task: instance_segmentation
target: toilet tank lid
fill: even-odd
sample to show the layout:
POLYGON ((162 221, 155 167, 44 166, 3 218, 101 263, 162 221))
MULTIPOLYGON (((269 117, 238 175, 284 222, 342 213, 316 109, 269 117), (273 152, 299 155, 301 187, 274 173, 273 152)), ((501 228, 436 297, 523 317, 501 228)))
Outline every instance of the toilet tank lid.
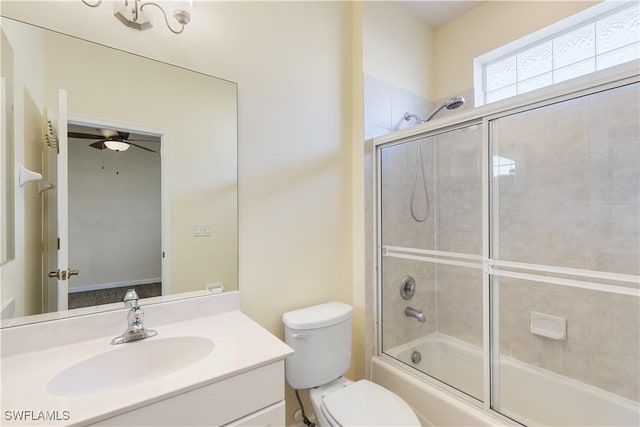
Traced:
POLYGON ((302 330, 314 329, 329 326, 340 323, 351 318, 353 309, 350 305, 338 302, 330 302, 288 312, 283 314, 282 319, 284 323, 289 329, 302 330))

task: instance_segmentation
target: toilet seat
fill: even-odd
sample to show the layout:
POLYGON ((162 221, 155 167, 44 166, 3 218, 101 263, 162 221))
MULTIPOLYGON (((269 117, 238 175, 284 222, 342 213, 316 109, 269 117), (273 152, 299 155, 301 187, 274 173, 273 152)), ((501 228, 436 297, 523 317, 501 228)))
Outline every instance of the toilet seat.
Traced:
POLYGON ((393 426, 397 427, 406 426, 417 426, 421 425, 415 414, 405 401, 388 390, 376 384, 366 380, 360 380, 323 397, 321 410, 329 422, 336 426, 393 426))

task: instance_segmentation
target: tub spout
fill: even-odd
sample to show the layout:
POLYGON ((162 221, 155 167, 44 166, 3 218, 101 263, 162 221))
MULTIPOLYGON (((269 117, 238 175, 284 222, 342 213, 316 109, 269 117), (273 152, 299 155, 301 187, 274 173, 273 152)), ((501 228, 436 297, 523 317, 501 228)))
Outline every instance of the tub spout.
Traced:
POLYGON ((419 322, 425 322, 425 317, 422 311, 417 310, 411 307, 407 307, 405 310, 405 315, 408 317, 412 317, 416 318, 419 322))

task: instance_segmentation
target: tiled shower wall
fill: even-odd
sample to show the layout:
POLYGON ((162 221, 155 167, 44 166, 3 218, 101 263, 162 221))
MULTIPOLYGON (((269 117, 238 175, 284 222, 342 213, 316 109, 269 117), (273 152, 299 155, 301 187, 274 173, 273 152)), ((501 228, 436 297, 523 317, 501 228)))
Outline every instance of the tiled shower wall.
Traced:
MULTIPOLYGON (((371 139, 394 131, 411 127, 417 124, 414 120, 408 121, 404 120, 404 112, 415 114, 424 119, 442 100, 434 102, 419 95, 395 86, 369 75, 364 74, 364 84, 365 160, 365 203, 367 207, 373 206, 373 167, 372 161, 373 145, 371 139)), ((408 330, 420 330, 412 335, 422 336, 425 328, 435 329, 435 299, 431 299, 431 307, 424 301, 417 300, 423 291, 421 286, 413 302, 419 310, 423 306, 428 325, 409 325, 408 330)), ((373 310, 367 310, 366 315, 365 359, 369 361, 374 354, 375 316, 373 310)), ((366 283, 374 283, 373 266, 373 234, 366 233, 365 247, 366 283)), ((438 113, 438 118, 459 114, 473 108, 473 88, 456 95, 463 95, 467 103, 462 107, 451 111, 444 109, 438 113)), ((400 299, 400 293, 394 288, 393 300, 386 301, 387 314, 395 316, 404 323, 404 305, 401 311, 396 308, 395 299, 400 299)), ((403 328, 399 327, 387 340, 387 344, 401 343, 410 340, 401 332, 403 328)), ((365 227, 370 231, 373 223, 373 209, 365 209, 365 227)), ((408 261, 418 276, 427 278, 429 274, 422 274, 420 269, 425 267, 423 263, 408 261)), ((411 170, 415 161, 415 147, 413 147, 414 155, 405 159, 406 170, 411 170)), ((366 307, 373 307, 373 292, 369 289, 366 293, 366 307)), ((396 261, 393 265, 407 264, 407 262, 396 261)), ((365 370, 368 378, 369 367, 367 363, 365 370)), ((387 280, 393 280, 399 274, 390 274, 394 277, 387 280)), ((410 269, 403 269, 407 271, 414 271, 410 269)), ((408 195, 403 199, 408 200, 408 195)), ((424 289, 430 288, 425 285, 424 289)))
MULTIPOLYGON (((513 173, 502 175, 494 172, 494 259, 636 275, 640 272, 640 84, 634 84, 499 119, 493 128, 494 153, 512 162, 513 173)), ((638 297, 555 285, 511 278, 499 277, 496 282, 499 295, 499 340, 501 353, 636 401, 640 400, 640 305, 638 297), (532 310, 564 318, 567 322, 567 341, 556 341, 529 333, 529 315, 532 310)), ((597 282, 637 288, 634 284, 612 282, 600 279, 580 279, 597 282)))
MULTIPOLYGON (((386 338, 385 347, 389 348, 415 339, 436 330, 436 323, 434 274, 439 266, 428 268, 423 262, 404 260, 390 260, 385 274, 384 283, 395 283, 395 287, 387 291, 383 303, 383 308, 390 317, 387 325, 392 333, 385 334, 386 338), (427 319, 426 325, 404 317, 404 309, 409 303, 401 300, 398 287, 405 274, 411 274, 418 282, 418 291, 411 303, 414 308, 423 310, 427 319)), ((373 151, 372 138, 416 125, 415 120, 407 121, 403 118, 405 112, 413 113, 424 119, 443 100, 431 101, 416 94, 394 86, 384 81, 365 74, 364 78, 365 150, 365 224, 367 231, 373 228, 373 197, 374 191, 372 155, 373 151)), ((375 328, 375 312, 368 308, 366 316, 365 358, 369 361, 374 354, 375 328)), ((375 283, 373 269, 375 252, 373 248, 373 233, 366 233, 365 283, 375 283)), ((415 164, 416 145, 411 145, 403 159, 401 168, 410 174, 403 178, 407 182, 412 181, 415 164)), ((444 109, 438 113, 437 118, 459 114, 473 108, 473 88, 457 95, 463 95, 467 103, 462 107, 451 111, 444 109)), ((398 194, 400 206, 408 207, 410 186, 401 186, 402 190, 398 194)), ((374 295, 373 288, 367 288, 366 297, 366 307, 374 307, 374 295)), ((428 160, 424 153, 425 167, 433 163, 433 156, 428 160)), ((433 230, 433 218, 428 220, 426 226, 433 230)), ((411 224, 405 217, 398 223, 411 224)), ((478 321, 474 318, 470 323, 478 327, 478 321)), ((410 234, 415 231, 409 226, 405 230, 410 234)), ((424 200, 418 200, 418 205, 424 206, 424 200)), ((433 196, 433 186, 428 193, 433 196)), ((369 365, 365 369, 368 378, 369 365)), ((421 233, 413 233, 417 237, 421 233)), ((435 203, 431 208, 436 209, 435 203)), ((429 179, 434 179, 432 174, 429 179)))
MULTIPOLYGON (((420 177, 416 183, 415 202, 415 212, 419 218, 427 218, 422 222, 414 221, 409 212, 417 157, 418 143, 414 142, 397 146, 386 150, 382 158, 382 238, 385 245, 419 248, 432 248, 435 244, 435 216, 433 199, 434 189, 434 176, 432 167, 435 147, 423 145, 422 156, 425 168, 426 184, 428 199, 424 197, 424 183, 420 177)), ((384 287, 382 291, 383 335, 383 348, 387 349, 419 338, 436 330, 435 265, 418 261, 386 257, 382 271, 384 287), (400 284, 403 278, 408 275, 413 276, 416 284, 416 295, 409 301, 403 300, 400 295, 400 284), (423 312, 426 318, 424 323, 405 316, 404 309, 409 306, 423 312)))
POLYGON ((364 79, 364 108, 365 140, 416 125, 415 121, 404 121, 404 113, 408 112, 424 117, 431 107, 432 102, 421 96, 401 88, 396 87, 384 81, 365 74, 364 79))
MULTIPOLYGON (((381 190, 382 222, 382 240, 384 245, 462 253, 480 257, 482 253, 482 189, 481 185, 482 131, 481 126, 471 126, 460 130, 386 148, 382 155, 382 186, 381 190), (416 181, 418 144, 422 144, 422 154, 428 199, 427 204, 419 167, 416 181), (415 208, 418 217, 423 219, 428 204, 429 216, 423 223, 412 218, 409 210, 415 181, 415 208)), ((388 257, 383 257, 383 277, 382 301, 383 327, 383 348, 386 350, 422 337, 432 332, 438 331, 478 345, 482 345, 482 279, 481 270, 470 268, 388 257), (399 289, 402 278, 410 273, 416 280, 417 296, 407 302, 400 299, 399 289), (428 320, 423 324, 404 315, 406 305, 422 310, 428 320), (386 331, 393 331, 391 336, 386 331)))
MULTIPOLYGON (((392 85, 384 81, 365 74, 364 79, 364 112, 365 140, 367 140, 399 130, 411 127, 418 123, 414 120, 407 121, 403 118, 405 112, 416 115, 425 120, 435 108, 447 99, 435 100, 430 100, 412 92, 392 85)), ((443 109, 437 114, 436 119, 456 115, 474 108, 474 90, 472 88, 455 95, 464 97, 465 101, 464 105, 454 110, 443 109)))
MULTIPOLYGON (((436 250, 482 256, 482 127, 475 125, 435 136, 434 141, 436 148, 436 157, 432 164, 437 177, 436 194, 436 250)), ((436 264, 436 282, 438 331, 478 346, 482 346, 482 272, 478 269, 440 264, 436 264)))
MULTIPOLYGON (((640 271, 640 206, 639 92, 637 84, 504 118, 495 125, 494 153, 509 162, 509 168, 492 170, 494 190, 493 256, 498 259, 637 275, 640 271)), ((639 401, 640 322, 638 297, 621 295, 501 277, 495 282, 499 292, 499 337, 500 353, 634 400, 639 401), (531 310, 567 318, 567 341, 557 341, 534 335, 528 330, 531 310)), ((423 142, 428 192, 431 198, 432 218, 418 224, 408 214, 415 167, 416 141, 385 149, 383 160, 383 244, 475 254, 481 254, 481 205, 480 142, 476 143, 468 128, 466 132, 458 131, 423 142)), ((383 257, 383 348, 388 349, 436 331, 480 346, 482 342, 482 273, 476 269, 383 257), (419 294, 408 303, 399 298, 399 281, 407 274, 415 275, 419 294), (403 315, 406 304, 423 310, 428 320, 422 324, 403 315)))

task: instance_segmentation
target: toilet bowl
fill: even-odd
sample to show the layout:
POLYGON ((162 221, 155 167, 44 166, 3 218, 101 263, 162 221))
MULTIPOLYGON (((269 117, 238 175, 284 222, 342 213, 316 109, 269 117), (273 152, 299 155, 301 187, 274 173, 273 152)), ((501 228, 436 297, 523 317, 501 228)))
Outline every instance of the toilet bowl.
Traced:
POLYGON ((398 396, 381 386, 367 380, 362 380, 354 382, 342 377, 327 385, 318 387, 310 390, 310 397, 316 416, 316 422, 319 427, 358 426, 392 426, 396 427, 411 426, 421 426, 420 422, 408 404, 398 396))
POLYGON ((296 351, 285 360, 286 380, 293 389, 309 389, 317 425, 321 427, 356 426, 420 426, 419 420, 406 402, 390 391, 368 380, 362 380, 354 382, 343 377, 351 363, 351 331, 352 309, 349 305, 337 302, 330 302, 285 313, 282 318, 285 325, 285 342, 296 351))

